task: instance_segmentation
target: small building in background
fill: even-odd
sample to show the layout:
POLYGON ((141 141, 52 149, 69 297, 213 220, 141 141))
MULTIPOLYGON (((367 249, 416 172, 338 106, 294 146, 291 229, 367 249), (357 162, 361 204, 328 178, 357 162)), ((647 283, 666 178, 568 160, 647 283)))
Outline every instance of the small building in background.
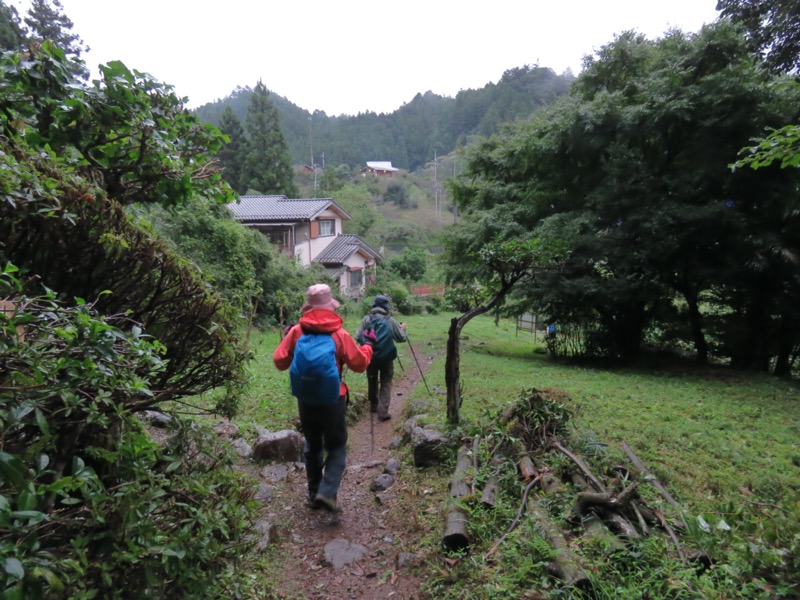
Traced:
POLYGON ((378 263, 382 260, 382 256, 357 236, 343 233, 343 221, 353 219, 350 215, 330 198, 290 199, 283 195, 246 195, 227 205, 235 220, 265 235, 277 246, 280 253, 292 257, 306 268, 314 262, 324 265, 338 286, 340 295, 355 298, 363 296, 365 287, 374 280, 378 263))
POLYGON ((360 172, 364 178, 368 174, 372 174, 376 176, 391 175, 400 169, 393 167, 390 161, 368 161, 365 167, 360 170, 360 172))

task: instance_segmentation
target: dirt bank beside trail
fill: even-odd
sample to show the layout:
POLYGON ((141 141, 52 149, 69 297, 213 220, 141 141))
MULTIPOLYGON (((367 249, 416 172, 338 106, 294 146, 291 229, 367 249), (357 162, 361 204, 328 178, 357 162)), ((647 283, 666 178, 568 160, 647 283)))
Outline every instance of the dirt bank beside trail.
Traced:
MULTIPOLYGON (((307 506, 305 474, 302 469, 290 469, 288 476, 275 486, 273 499, 265 509, 266 516, 276 525, 277 557, 284 562, 277 571, 280 580, 276 587, 286 599, 422 599, 417 566, 422 560, 418 542, 422 535, 412 510, 405 506, 402 499, 409 491, 404 485, 404 472, 414 467, 402 462, 393 484, 379 495, 370 488, 392 457, 401 460, 399 444, 405 412, 406 399, 421 380, 419 368, 405 370, 396 369, 390 410, 391 420, 382 422, 366 413, 349 431, 347 466, 338 497, 341 513, 333 514, 323 510, 313 510, 307 506)), ((427 371, 433 357, 423 355, 415 344, 421 370, 427 371)))

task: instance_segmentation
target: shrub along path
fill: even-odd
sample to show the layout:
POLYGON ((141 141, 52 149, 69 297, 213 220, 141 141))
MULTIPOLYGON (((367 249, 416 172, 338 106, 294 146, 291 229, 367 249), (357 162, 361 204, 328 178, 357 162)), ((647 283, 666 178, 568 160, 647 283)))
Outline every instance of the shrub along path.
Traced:
MULTIPOLYGON (((377 599, 396 598, 406 600, 424 597, 419 592, 420 578, 417 567, 424 560, 419 550, 419 541, 426 532, 418 521, 418 514, 405 500, 409 494, 416 495, 416 491, 404 485, 404 473, 414 467, 403 461, 393 484, 379 495, 370 488, 392 458, 401 459, 402 448, 399 444, 402 433, 406 401, 420 380, 420 371, 413 362, 403 371, 396 367, 390 412, 392 419, 381 423, 366 411, 349 430, 347 466, 338 497, 341 513, 331 513, 322 509, 314 510, 307 506, 305 474, 302 469, 294 470, 278 485, 268 509, 277 528, 273 551, 277 579, 275 588, 282 597, 292 599, 377 599)), ((425 372, 434 358, 423 355, 415 344, 420 367, 425 372)))

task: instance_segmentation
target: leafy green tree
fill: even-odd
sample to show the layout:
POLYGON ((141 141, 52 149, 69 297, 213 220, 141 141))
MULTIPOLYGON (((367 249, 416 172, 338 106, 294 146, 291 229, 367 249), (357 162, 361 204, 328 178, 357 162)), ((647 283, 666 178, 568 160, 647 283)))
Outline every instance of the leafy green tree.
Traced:
POLYGON ((456 425, 460 422, 460 408, 463 401, 460 374, 460 349, 461 331, 467 323, 477 316, 488 312, 500 306, 516 286, 527 280, 535 279, 541 272, 555 267, 562 260, 563 247, 558 243, 543 244, 536 238, 527 239, 497 240, 482 245, 476 254, 461 257, 463 268, 460 275, 471 274, 473 278, 468 284, 479 288, 478 301, 458 317, 453 317, 449 326, 445 365, 445 378, 447 393, 447 416, 449 424, 456 425))
POLYGON ((794 0, 718 0, 716 7, 723 17, 727 17, 744 28, 751 43, 756 51, 760 53, 771 68, 779 72, 796 73, 800 70, 800 12, 794 0))
MULTIPOLYGON (((766 75, 732 25, 723 21, 692 36, 675 31, 655 42, 633 33, 624 33, 589 59, 569 98, 508 130, 504 136, 485 140, 470 150, 465 178, 454 186, 454 197, 465 222, 454 234, 456 257, 467 256, 495 238, 517 239, 534 230, 541 240, 567 240, 571 251, 562 269, 516 289, 552 320, 580 324, 586 333, 585 346, 588 352, 620 358, 638 355, 646 333, 654 324, 694 343, 700 361, 708 357, 710 335, 717 353, 729 356, 738 367, 766 368, 777 329, 769 323, 793 319, 781 297, 789 279, 770 250, 777 235, 790 248, 793 242, 775 219, 789 211, 797 179, 788 173, 731 173, 728 166, 742 145, 765 127, 779 127, 796 118, 797 90, 790 80, 766 75), (700 308, 711 304, 719 317, 700 308)), ((456 275, 465 267, 452 257, 450 267, 456 275)))
POLYGON ((25 37, 18 12, 13 5, 7 5, 4 1, 0 0, 0 51, 17 50, 22 47, 25 37))
POLYGON ((348 182, 332 195, 333 199, 352 216, 352 220, 345 221, 343 225, 345 232, 357 235, 361 237, 370 244, 375 244, 378 250, 381 240, 377 230, 381 228, 384 219, 372 204, 372 196, 368 189, 364 186, 348 182))
POLYGON ((221 148, 217 155, 219 160, 223 176, 230 186, 239 194, 244 194, 247 190, 241 185, 243 164, 246 156, 247 146, 247 140, 241 122, 233 111, 230 105, 225 105, 220 123, 220 131, 229 139, 221 148))
POLYGON ((253 91, 247 113, 246 128, 248 139, 247 150, 242 172, 241 186, 259 191, 264 194, 284 194, 289 197, 296 197, 298 193, 293 180, 293 172, 276 110, 269 98, 269 92, 260 80, 253 91))
POLYGON ((424 249, 405 247, 402 252, 391 257, 381 265, 382 267, 398 275, 403 279, 409 281, 421 281, 424 279, 428 261, 428 256, 424 249))

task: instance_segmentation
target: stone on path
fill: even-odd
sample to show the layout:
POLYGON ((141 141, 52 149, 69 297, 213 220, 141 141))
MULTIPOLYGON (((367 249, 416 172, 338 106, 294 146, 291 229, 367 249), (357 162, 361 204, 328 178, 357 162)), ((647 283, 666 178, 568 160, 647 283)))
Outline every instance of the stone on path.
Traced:
POLYGON ((367 554, 367 548, 361 544, 353 543, 348 540, 339 538, 332 541, 327 544, 324 549, 324 555, 326 563, 330 564, 335 569, 339 569, 343 567, 359 560, 367 554))

